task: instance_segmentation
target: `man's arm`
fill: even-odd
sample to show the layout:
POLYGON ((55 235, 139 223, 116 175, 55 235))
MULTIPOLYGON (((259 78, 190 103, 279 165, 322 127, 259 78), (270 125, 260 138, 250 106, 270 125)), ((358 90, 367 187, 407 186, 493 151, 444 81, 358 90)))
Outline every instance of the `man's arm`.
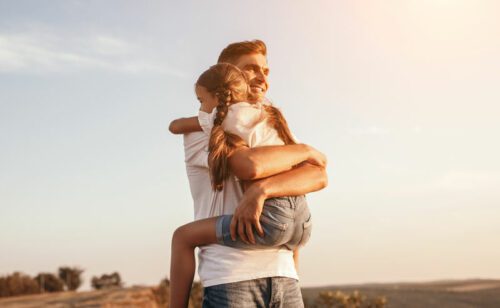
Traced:
POLYGON ((185 118, 180 118, 172 121, 169 126, 169 131, 174 134, 184 134, 192 132, 201 131, 202 131, 202 129, 198 120, 197 116, 193 117, 185 118))
POLYGON ((327 186, 328 180, 325 168, 313 165, 309 163, 304 163, 299 166, 291 170, 253 182, 244 193, 243 197, 235 211, 231 224, 231 237, 235 239, 237 233, 242 240, 248 243, 255 243, 252 231, 254 226, 257 232, 262 236, 264 235, 259 220, 265 200, 274 197, 289 196, 300 195, 323 189, 327 186))
POLYGON ((253 187, 254 187, 256 193, 266 199, 275 197, 292 196, 296 196, 320 190, 324 188, 328 185, 328 181, 326 169, 306 162, 289 171, 285 172, 253 182, 248 190, 253 187))
POLYGON ((295 166, 305 161, 324 168, 326 164, 326 157, 314 148, 304 144, 292 144, 294 145, 270 146, 265 146, 252 148, 244 147, 240 147, 233 152, 228 159, 232 173, 242 180, 253 180, 263 178, 286 171, 290 170, 295 166))

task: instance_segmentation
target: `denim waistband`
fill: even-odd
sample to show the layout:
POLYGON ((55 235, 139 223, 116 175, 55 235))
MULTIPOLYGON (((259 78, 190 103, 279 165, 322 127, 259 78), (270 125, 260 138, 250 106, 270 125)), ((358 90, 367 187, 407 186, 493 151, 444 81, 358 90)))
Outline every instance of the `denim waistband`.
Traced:
POLYGON ((306 206, 306 200, 305 195, 300 195, 298 196, 294 196, 278 197, 270 198, 265 201, 266 204, 271 204, 289 208, 296 209, 302 206, 306 206))

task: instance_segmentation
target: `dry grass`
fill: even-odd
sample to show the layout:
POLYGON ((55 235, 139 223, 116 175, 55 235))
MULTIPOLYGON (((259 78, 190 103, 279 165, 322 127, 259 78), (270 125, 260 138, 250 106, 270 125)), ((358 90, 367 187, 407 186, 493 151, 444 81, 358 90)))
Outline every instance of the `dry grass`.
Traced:
MULTIPOLYGON (((378 284, 347 286, 336 286, 320 288, 306 288, 302 289, 306 307, 366 308, 371 307, 384 307, 425 308, 429 307, 450 308, 470 308, 485 307, 498 308, 500 301, 500 280, 469 280, 467 281, 455 281, 420 283, 378 284)), ((71 307, 78 308, 102 307, 111 308, 145 308, 168 307, 169 286, 168 281, 164 280, 157 287, 149 287, 139 286, 128 288, 119 288, 85 292, 61 292, 0 298, 0 307, 5 308, 71 307)), ((193 286, 190 304, 190 308, 200 307, 202 298, 202 286, 198 283, 193 286)))
POLYGON ((96 307, 117 308, 133 307, 142 308, 152 308, 165 307, 159 305, 156 300, 154 288, 148 287, 134 287, 130 288, 121 288, 84 292, 73 292, 73 291, 12 297, 0 299, 0 307, 25 308, 54 307, 55 308, 71 307, 78 308, 92 308, 96 307))

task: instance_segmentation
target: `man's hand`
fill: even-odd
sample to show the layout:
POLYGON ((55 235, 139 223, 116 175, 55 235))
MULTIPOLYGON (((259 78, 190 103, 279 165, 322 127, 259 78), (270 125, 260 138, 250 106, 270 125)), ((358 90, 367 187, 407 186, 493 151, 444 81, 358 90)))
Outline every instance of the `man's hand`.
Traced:
POLYGON ((242 241, 248 244, 255 244, 255 239, 253 233, 253 227, 261 237, 265 235, 260 224, 259 218, 260 218, 266 197, 264 191, 258 183, 254 183, 246 190, 233 216, 230 227, 230 232, 232 240, 236 240, 236 233, 242 240, 242 241))

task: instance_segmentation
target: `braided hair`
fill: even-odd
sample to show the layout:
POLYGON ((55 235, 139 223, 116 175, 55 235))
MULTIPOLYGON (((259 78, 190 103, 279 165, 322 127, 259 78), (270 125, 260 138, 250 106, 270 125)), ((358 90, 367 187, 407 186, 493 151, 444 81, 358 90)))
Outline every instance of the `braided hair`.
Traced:
POLYGON ((267 113, 268 117, 268 121, 273 128, 277 131, 278 135, 283 142, 287 145, 292 144, 296 144, 295 140, 291 133, 286 120, 279 109, 271 105, 264 105, 264 108, 267 113))
POLYGON ((209 157, 208 157, 212 186, 214 190, 222 190, 224 180, 228 178, 230 171, 229 165, 227 159, 236 148, 247 144, 238 136, 224 131, 222 124, 227 115, 229 106, 234 103, 247 100, 248 96, 248 84, 245 75, 236 66, 226 63, 222 63, 213 66, 202 74, 195 85, 204 87, 217 98, 218 104, 216 107, 216 113, 209 141, 209 157))

